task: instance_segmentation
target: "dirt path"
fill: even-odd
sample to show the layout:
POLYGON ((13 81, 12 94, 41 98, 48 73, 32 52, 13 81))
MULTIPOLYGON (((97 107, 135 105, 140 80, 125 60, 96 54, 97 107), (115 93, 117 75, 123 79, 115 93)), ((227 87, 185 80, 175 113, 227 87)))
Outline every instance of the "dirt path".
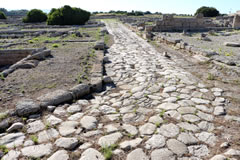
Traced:
POLYGON ((65 159, 96 160, 112 159, 115 160, 121 159, 134 160, 185 160, 190 159, 192 160, 209 159, 218 154, 224 154, 229 158, 235 156, 239 159, 240 151, 237 145, 229 146, 228 140, 235 134, 234 132, 223 135, 225 127, 219 123, 225 121, 221 115, 226 114, 225 110, 227 105, 228 100, 223 97, 224 90, 207 84, 202 80, 179 66, 172 60, 165 57, 149 44, 121 24, 116 22, 108 22, 107 27, 109 31, 114 37, 114 43, 108 51, 109 63, 105 65, 107 75, 111 77, 116 87, 107 86, 106 91, 98 94, 91 100, 80 100, 73 104, 69 105, 64 105, 55 109, 53 113, 47 113, 42 117, 35 120, 27 121, 25 133, 13 133, 18 135, 18 140, 14 147, 11 144, 17 141, 14 139, 8 142, 9 134, 0 138, 0 144, 3 144, 12 149, 11 155, 18 152, 17 157, 32 157, 45 159, 54 160, 64 156, 65 159), (24 145, 32 134, 36 135, 38 140, 38 144, 28 146, 24 145))

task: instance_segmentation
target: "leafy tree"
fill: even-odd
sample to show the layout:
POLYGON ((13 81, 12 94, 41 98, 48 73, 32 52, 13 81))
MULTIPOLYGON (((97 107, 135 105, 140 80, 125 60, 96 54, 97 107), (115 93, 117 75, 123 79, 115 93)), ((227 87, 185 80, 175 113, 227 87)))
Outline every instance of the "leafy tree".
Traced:
POLYGON ((196 11, 195 15, 200 14, 198 13, 202 13, 204 16, 205 17, 215 17, 220 15, 219 11, 215 8, 213 7, 208 7, 204 6, 200 8, 196 11))
POLYGON ((67 5, 64 6, 64 7, 57 9, 52 9, 48 15, 47 25, 82 25, 86 23, 89 20, 90 16, 90 12, 88 12, 79 8, 73 8, 67 5))
POLYGON ((7 19, 4 13, 0 11, 0 19, 7 19))
POLYGON ((41 22, 45 22, 47 19, 47 15, 41 10, 35 9, 30 10, 27 14, 27 16, 23 18, 23 22, 26 23, 32 23, 41 22))
POLYGON ((153 14, 149 11, 147 11, 143 13, 146 15, 153 14))

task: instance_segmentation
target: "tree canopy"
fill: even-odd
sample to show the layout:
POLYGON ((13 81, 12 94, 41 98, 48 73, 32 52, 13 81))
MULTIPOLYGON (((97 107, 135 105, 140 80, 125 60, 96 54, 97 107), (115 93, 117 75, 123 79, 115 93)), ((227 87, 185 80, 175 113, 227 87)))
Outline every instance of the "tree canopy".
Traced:
POLYGON ((208 7, 204 6, 200 8, 196 11, 195 15, 200 14, 198 13, 202 13, 204 16, 205 17, 215 17, 220 15, 219 11, 215 8, 213 7, 208 7))

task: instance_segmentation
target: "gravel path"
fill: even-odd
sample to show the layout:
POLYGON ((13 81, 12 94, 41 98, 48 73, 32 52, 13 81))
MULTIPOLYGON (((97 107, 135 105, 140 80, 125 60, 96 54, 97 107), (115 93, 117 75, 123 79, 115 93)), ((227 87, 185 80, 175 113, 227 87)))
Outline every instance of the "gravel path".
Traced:
MULTIPOLYGON (((51 113, 46 114, 40 118, 29 120, 28 119, 25 132, 9 133, 1 136, 0 140, 0 144, 4 145, 12 150, 2 159, 20 159, 20 157, 32 157, 51 160, 65 160, 69 159, 92 160, 103 160, 113 152, 112 159, 143 160, 198 160, 202 159, 223 160, 230 156, 240 156, 240 151, 232 149, 228 150, 222 155, 215 156, 215 147, 220 145, 218 135, 214 133, 216 128, 214 121, 216 117, 225 113, 224 105, 226 101, 222 96, 223 90, 219 88, 208 88, 198 79, 188 72, 177 66, 176 63, 164 57, 145 41, 119 23, 108 23, 107 27, 109 31, 114 37, 115 44, 109 50, 107 55, 111 62, 105 65, 107 75, 113 79, 116 88, 107 87, 106 91, 98 94, 91 100, 80 100, 73 104, 58 107, 51 113), (105 147, 105 154, 102 152, 105 147)), ((223 144, 226 148, 227 143, 223 144)))

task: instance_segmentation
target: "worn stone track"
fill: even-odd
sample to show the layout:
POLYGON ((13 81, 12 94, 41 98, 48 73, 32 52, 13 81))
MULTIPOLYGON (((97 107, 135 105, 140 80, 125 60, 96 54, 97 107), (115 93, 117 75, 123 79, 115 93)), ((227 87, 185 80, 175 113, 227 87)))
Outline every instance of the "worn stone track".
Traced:
MULTIPOLYGON (((0 144, 5 145, 11 151, 2 158, 6 160, 13 159, 27 159, 27 157, 32 157, 51 160, 65 160, 69 159, 92 160, 104 160, 103 148, 113 150, 113 155, 112 159, 143 160, 198 160, 203 159, 222 160, 227 159, 222 155, 214 156, 216 145, 219 145, 219 138, 215 131, 217 127, 215 124, 215 119, 225 113, 226 98, 222 97, 223 90, 219 88, 210 88, 204 85, 202 81, 183 69, 177 66, 175 62, 165 57, 145 41, 129 30, 122 24, 115 22, 111 22, 107 24, 108 31, 114 36, 115 43, 108 51, 107 56, 110 62, 105 64, 106 74, 111 77, 116 87, 107 86, 105 91, 94 96, 94 99, 88 100, 80 100, 73 104, 69 105, 68 104, 58 107, 51 113, 46 113, 40 118, 28 119, 25 132, 10 133, 1 135, 0 144)), ((240 156, 240 151, 231 149, 225 153, 225 157, 235 155, 240 156)))

